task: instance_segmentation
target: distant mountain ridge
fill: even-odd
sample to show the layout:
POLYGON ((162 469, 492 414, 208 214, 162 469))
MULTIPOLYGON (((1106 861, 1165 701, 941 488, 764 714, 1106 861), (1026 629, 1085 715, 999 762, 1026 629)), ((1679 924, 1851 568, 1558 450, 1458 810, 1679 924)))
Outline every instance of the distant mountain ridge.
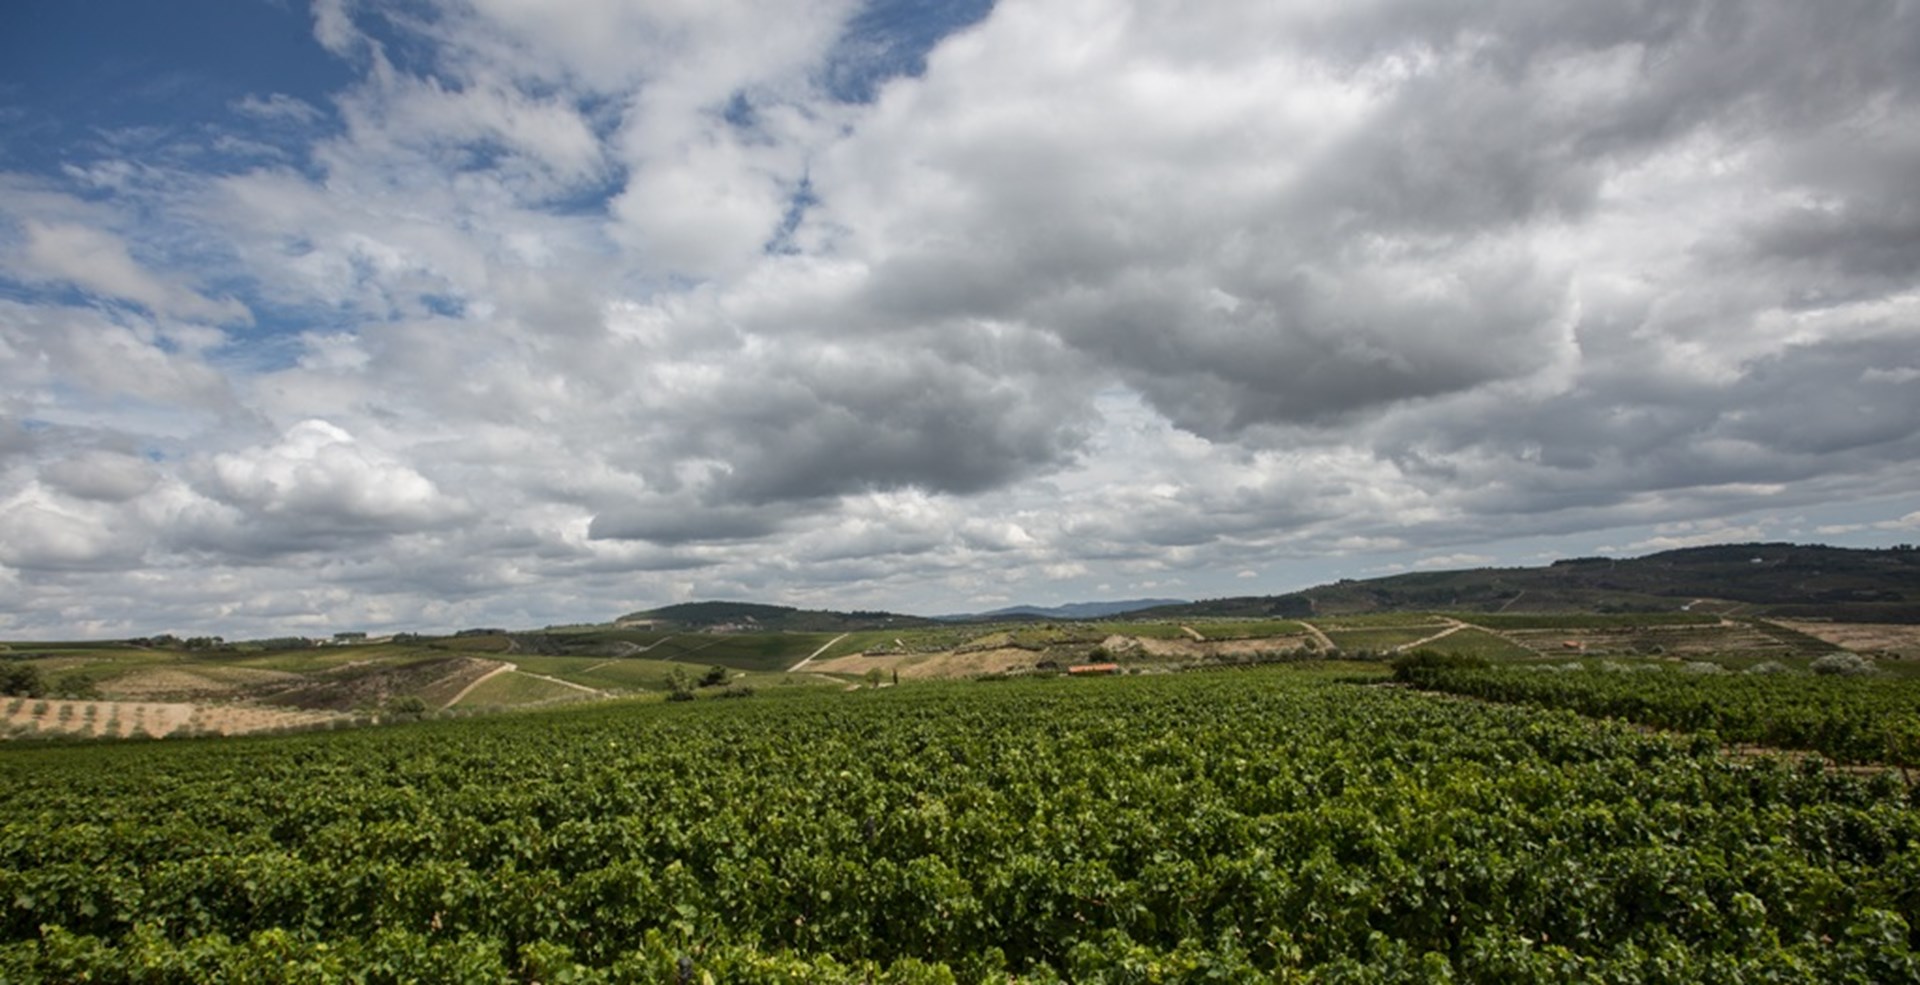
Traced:
POLYGON ((1677 549, 1636 558, 1590 557, 1563 559, 1541 567, 1483 568, 1407 573, 1362 580, 1344 580, 1287 594, 1188 601, 1153 599, 1010 607, 988 612, 932 618, 880 611, 840 612, 731 601, 690 602, 620 616, 620 623, 648 622, 691 629, 833 632, 931 625, 941 622, 1034 619, 1098 619, 1119 615, 1147 619, 1299 617, 1401 611, 1514 612, 1658 612, 1685 609, 1699 600, 1716 602, 1741 614, 1863 622, 1920 623, 1920 550, 1908 545, 1882 549, 1859 549, 1785 543, 1751 543, 1677 549))
POLYGON ((1069 603, 1050 607, 1021 605, 977 613, 947 615, 934 617, 942 621, 985 621, 1012 618, 1067 619, 1096 619, 1154 608, 1189 604, 1187 599, 1134 599, 1094 602, 1069 603))
POLYGON ((1636 558, 1591 557, 1564 559, 1543 567, 1483 568, 1401 574, 1365 580, 1345 580, 1283 595, 1212 599, 1136 612, 1145 618, 1240 617, 1294 617, 1400 611, 1521 612, 1647 612, 1680 610, 1699 600, 1716 600, 1736 606, 1745 614, 1867 622, 1920 623, 1920 551, 1909 545, 1885 549, 1858 549, 1784 543, 1750 543, 1677 549, 1636 558))
POLYGON ((616 619, 616 625, 648 622, 695 629, 729 628, 743 630, 811 632, 844 632, 863 629, 931 625, 935 621, 923 617, 880 611, 839 612, 827 610, 806 610, 787 606, 731 601, 702 601, 676 604, 627 614, 616 619))

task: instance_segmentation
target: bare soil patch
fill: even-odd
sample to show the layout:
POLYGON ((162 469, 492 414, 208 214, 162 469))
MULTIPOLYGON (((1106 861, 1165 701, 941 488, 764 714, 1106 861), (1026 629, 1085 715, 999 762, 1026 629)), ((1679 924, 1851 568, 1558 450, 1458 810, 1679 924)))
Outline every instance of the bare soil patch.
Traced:
POLYGON ((5 731, 8 737, 71 735, 104 738, 159 738, 177 734, 205 734, 234 735, 290 729, 323 727, 347 716, 331 713, 238 704, 211 705, 183 702, 63 700, 59 699, 9 699, 5 705, 5 731))
POLYGON ((195 672, 171 667, 155 667, 135 670, 103 682, 100 689, 107 697, 127 701, 190 701, 197 698, 209 698, 230 695, 242 689, 239 685, 195 672))
POLYGON ((1306 647, 1311 637, 1303 634, 1245 639, 1196 641, 1191 639, 1160 639, 1114 635, 1109 637, 1101 644, 1110 654, 1123 655, 1132 652, 1157 658, 1202 660, 1211 658, 1251 656, 1306 647))
POLYGON ((477 657, 455 656, 420 660, 398 664, 370 664, 350 665, 307 678, 305 682, 262 696, 268 703, 312 710, 342 711, 380 706, 399 696, 419 696, 431 707, 443 706, 473 680, 491 671, 499 662, 477 657))
POLYGON ((807 670, 820 673, 861 675, 875 668, 887 674, 897 671, 903 680, 966 677, 984 674, 1031 670, 1042 656, 1034 651, 1016 647, 1001 647, 992 649, 975 649, 918 654, 849 655, 811 663, 807 670))
POLYGON ((1901 659, 1920 659, 1920 626, 1895 624, 1842 623, 1790 620, 1771 620, 1779 625, 1855 652, 1872 653, 1890 653, 1901 659))

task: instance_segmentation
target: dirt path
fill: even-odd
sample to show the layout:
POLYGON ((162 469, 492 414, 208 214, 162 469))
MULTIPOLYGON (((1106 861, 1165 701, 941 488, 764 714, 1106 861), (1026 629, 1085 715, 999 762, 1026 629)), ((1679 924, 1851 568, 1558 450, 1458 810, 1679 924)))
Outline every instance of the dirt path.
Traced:
POLYGON ((1332 652, 1338 649, 1325 633, 1312 623, 1300 619, 1300 624, 1317 640, 1324 652, 1332 652))
POLYGON ((822 646, 805 658, 788 669, 788 673, 800 671, 829 648, 846 638, 851 633, 843 633, 822 646))
POLYGON ((513 669, 526 676, 543 680, 551 683, 597 696, 605 696, 608 692, 547 675, 521 670, 514 666, 513 669))
POLYGON ((1199 642, 1206 642, 1206 638, 1191 626, 1183 625, 1179 628, 1194 641, 1199 642))
POLYGON ((1518 647, 1537 653, 1541 651, 1521 640, 1516 638, 1507 631, 1480 624, 1462 622, 1460 627, 1476 629, 1494 636, 1518 647))
POLYGON ((517 669, 517 664, 503 661, 469 683, 443 705, 443 709, 454 707, 470 693, 484 682, 504 673, 517 669))
POLYGON ((1391 648, 1393 652, 1403 652, 1426 645, 1467 628, 1467 624, 1455 619, 1445 619, 1449 624, 1446 628, 1435 634, 1391 648))

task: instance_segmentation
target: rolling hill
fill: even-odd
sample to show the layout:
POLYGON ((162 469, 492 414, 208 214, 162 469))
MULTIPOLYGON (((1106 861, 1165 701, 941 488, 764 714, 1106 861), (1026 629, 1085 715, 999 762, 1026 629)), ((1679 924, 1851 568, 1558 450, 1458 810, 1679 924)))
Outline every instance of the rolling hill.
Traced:
POLYGON ((1364 580, 1346 580, 1284 595, 1214 599, 1141 611, 1137 617, 1182 618, 1205 616, 1284 617, 1403 611, 1514 612, 1673 612, 1698 604, 1755 615, 1865 622, 1920 623, 1920 551, 1908 546, 1877 550, 1780 543, 1754 543, 1678 549, 1637 558, 1590 557, 1561 560, 1545 567, 1473 569, 1411 573, 1364 580))
POLYGON ((932 625, 936 620, 890 612, 807 610, 784 606, 732 601, 704 601, 677 604, 620 616, 616 624, 650 622, 656 625, 695 629, 733 628, 743 631, 776 632, 834 632, 932 625))

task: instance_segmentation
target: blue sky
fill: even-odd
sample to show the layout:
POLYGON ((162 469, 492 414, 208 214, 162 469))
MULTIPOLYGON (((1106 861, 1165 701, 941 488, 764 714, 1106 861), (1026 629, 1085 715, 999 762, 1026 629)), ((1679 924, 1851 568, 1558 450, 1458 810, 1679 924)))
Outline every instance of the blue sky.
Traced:
POLYGON ((159 127, 181 133, 236 124, 232 105, 250 96, 281 93, 324 108, 328 94, 352 83, 354 71, 314 42, 311 15, 302 5, 254 0, 180 0, 163 4, 101 0, 18 0, 0 14, 0 77, 10 118, 4 160, 8 167, 49 171, 97 146, 103 132, 159 127))
POLYGON ((1911 5, 1819 10, 1781 0, 1722 8, 1681 0, 1652 15, 1567 2, 1433 6, 1408 0, 1239 4, 715 0, 688 6, 587 0, 21 2, 0 11, 0 637, 219 632, 226 636, 587 621, 692 597, 937 613, 1099 598, 1273 593, 1342 577, 1756 539, 1892 545, 1920 532, 1920 224, 1911 207, 1920 117, 1911 5))

